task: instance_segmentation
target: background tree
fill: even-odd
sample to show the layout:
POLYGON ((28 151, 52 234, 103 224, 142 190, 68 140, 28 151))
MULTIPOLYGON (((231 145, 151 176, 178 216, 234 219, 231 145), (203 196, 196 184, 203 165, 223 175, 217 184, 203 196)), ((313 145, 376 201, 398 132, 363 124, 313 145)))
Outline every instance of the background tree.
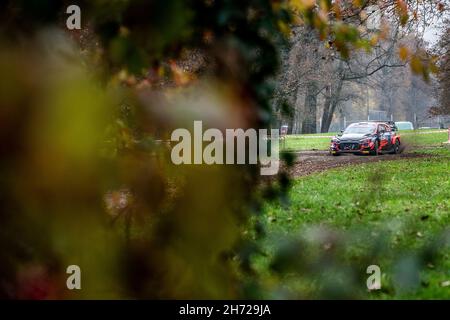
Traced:
MULTIPOLYGON (((320 132, 328 132, 335 112, 341 102, 357 99, 362 101, 365 94, 360 95, 350 88, 354 87, 349 81, 364 86, 369 82, 363 79, 371 77, 385 78, 385 81, 377 81, 380 86, 381 95, 375 96, 379 101, 376 109, 385 111, 389 114, 393 114, 392 100, 395 87, 389 86, 388 76, 397 72, 391 68, 404 68, 410 61, 414 74, 420 74, 427 79, 432 66, 432 58, 420 38, 423 34, 425 18, 431 19, 440 13, 439 4, 433 1, 419 3, 412 1, 408 3, 365 1, 358 8, 344 3, 339 10, 334 8, 328 17, 329 25, 345 34, 348 40, 342 46, 340 37, 334 37, 333 33, 328 33, 327 43, 317 42, 318 46, 313 46, 305 39, 311 35, 303 26, 298 27, 302 31, 297 31, 291 39, 290 52, 284 60, 283 74, 280 79, 275 97, 275 105, 279 104, 279 98, 289 100, 293 106, 293 112, 287 116, 292 118, 292 130, 296 133, 315 133, 318 118, 321 125, 320 132), (349 54, 347 46, 349 42, 358 49, 349 54), (304 96, 308 87, 308 92, 315 92, 315 95, 308 94, 304 96), (341 20, 346 22, 345 28, 341 26, 341 20), (317 106, 318 100, 322 105, 319 109, 317 106), (309 61, 316 61, 313 65, 309 61), (311 57, 308 61, 305 56, 311 57)), ((320 34, 315 37, 324 37, 320 34)))
POLYGON ((438 83, 439 101, 439 105, 431 109, 431 113, 435 115, 446 115, 450 114, 450 93, 448 89, 450 85, 450 29, 448 25, 450 21, 448 19, 444 21, 444 26, 446 26, 436 47, 438 58, 439 56, 439 71, 437 77, 438 83))

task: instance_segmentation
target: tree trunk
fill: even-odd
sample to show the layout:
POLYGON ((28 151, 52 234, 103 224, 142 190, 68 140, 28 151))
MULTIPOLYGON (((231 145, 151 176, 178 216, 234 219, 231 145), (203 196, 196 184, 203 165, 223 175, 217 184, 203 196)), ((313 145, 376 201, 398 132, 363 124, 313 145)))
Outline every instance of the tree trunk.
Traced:
POLYGON ((317 132, 316 122, 317 108, 317 84, 315 81, 311 81, 307 86, 307 91, 305 97, 305 111, 304 118, 302 124, 302 134, 313 133, 317 132))
POLYGON ((329 119, 330 124, 332 116, 330 116, 332 100, 332 92, 331 85, 327 85, 325 89, 325 91, 326 95, 324 104, 320 131, 322 133, 328 132, 329 126, 326 125, 329 119))
POLYGON ((322 122, 321 133, 325 133, 329 131, 335 110, 339 103, 340 97, 342 91, 343 83, 344 82, 341 78, 338 82, 336 88, 331 85, 326 90, 327 95, 325 101, 323 113, 322 118, 322 122))

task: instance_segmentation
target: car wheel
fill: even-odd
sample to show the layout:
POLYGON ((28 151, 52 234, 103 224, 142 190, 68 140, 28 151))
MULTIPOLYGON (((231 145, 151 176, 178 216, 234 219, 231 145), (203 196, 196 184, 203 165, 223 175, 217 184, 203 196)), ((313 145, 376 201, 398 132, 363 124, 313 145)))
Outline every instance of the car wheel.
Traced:
POLYGON ((400 142, 397 140, 396 140, 393 151, 393 152, 391 153, 396 154, 400 153, 400 142))
POLYGON ((373 155, 378 156, 379 154, 379 149, 378 151, 379 145, 378 141, 375 141, 374 149, 375 150, 371 151, 371 155, 373 155))

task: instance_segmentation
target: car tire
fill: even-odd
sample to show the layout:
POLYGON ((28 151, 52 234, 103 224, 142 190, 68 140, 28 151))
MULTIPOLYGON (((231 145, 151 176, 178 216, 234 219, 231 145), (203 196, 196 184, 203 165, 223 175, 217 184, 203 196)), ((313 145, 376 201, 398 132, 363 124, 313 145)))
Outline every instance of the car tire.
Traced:
POLYGON ((397 154, 400 153, 400 144, 399 140, 396 140, 393 151, 392 152, 393 154, 397 154))

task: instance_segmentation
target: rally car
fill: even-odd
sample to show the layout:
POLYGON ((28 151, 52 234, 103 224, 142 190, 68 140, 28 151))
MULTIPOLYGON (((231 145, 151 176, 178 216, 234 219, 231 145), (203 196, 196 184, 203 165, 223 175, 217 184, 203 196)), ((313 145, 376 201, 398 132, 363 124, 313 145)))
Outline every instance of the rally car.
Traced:
POLYGON ((399 153, 401 150, 401 143, 397 128, 394 122, 388 121, 383 122, 378 121, 376 122, 364 122, 354 123, 348 126, 346 129, 336 136, 332 137, 330 148, 330 153, 335 156, 343 153, 366 154, 377 155, 381 153, 399 153))

